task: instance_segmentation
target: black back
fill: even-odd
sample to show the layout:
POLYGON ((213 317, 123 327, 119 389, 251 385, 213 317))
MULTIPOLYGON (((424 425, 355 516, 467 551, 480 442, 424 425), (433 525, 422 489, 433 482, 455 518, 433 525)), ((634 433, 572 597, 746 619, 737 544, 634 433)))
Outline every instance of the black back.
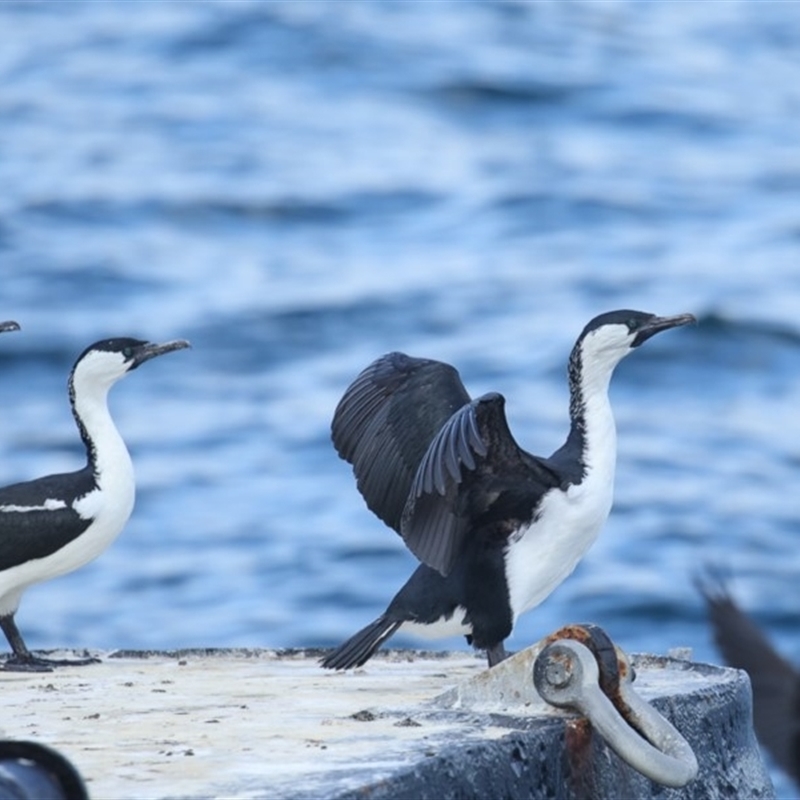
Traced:
POLYGON ((0 489, 0 570, 5 570, 31 560, 44 557, 58 550, 76 538, 88 528, 93 519, 84 519, 71 507, 73 501, 87 494, 96 487, 92 470, 89 466, 77 472, 53 475, 30 481, 11 485, 0 489), (44 504, 48 501, 64 501, 65 508, 47 509, 44 504))

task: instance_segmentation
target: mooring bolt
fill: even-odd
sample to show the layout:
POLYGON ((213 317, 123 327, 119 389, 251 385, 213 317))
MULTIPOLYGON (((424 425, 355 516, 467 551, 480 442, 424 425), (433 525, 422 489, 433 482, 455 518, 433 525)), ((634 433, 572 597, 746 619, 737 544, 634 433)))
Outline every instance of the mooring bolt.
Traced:
POLYGON ((695 778, 698 770, 697 760, 689 744, 673 726, 632 689, 634 672, 626 655, 597 626, 585 625, 566 628, 547 638, 550 642, 539 655, 534 663, 533 678, 535 687, 544 700, 557 707, 570 708, 583 714, 619 757, 648 778, 668 787, 682 787, 695 778))

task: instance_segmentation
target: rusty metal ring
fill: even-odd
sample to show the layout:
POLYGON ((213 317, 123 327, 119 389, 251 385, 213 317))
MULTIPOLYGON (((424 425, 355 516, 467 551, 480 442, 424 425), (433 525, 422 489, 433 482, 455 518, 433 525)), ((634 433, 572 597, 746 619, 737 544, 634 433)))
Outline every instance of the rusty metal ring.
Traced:
POLYGON ((632 669, 625 669, 613 702, 600 687, 600 669, 594 653, 585 645, 574 639, 559 639, 548 645, 537 657, 533 670, 534 685, 543 699, 555 706, 575 709, 584 715, 612 749, 632 767, 647 777, 665 786, 682 787, 695 778, 698 770, 697 760, 689 744, 674 727, 651 706, 639 697, 632 688, 632 669))

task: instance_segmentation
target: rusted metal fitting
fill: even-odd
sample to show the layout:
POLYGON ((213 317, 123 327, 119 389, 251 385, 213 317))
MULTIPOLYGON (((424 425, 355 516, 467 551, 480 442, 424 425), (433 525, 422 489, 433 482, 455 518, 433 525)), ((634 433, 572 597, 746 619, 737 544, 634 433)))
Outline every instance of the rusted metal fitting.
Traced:
POLYGON ((593 727, 622 759, 645 776, 665 786, 682 787, 695 778, 698 770, 697 760, 689 744, 671 724, 633 690, 634 671, 626 654, 614 645, 602 629, 592 625, 566 627, 547 638, 548 643, 536 659, 533 669, 534 685, 543 699, 554 706, 574 709, 588 718, 593 727))

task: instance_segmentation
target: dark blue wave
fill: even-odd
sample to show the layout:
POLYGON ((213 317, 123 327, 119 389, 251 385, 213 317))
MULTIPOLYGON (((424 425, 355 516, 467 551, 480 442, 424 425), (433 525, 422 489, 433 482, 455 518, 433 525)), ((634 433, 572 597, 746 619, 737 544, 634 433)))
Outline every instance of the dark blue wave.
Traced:
POLYGON ((133 201, 121 201, 100 197, 81 199, 56 198, 27 204, 14 215, 24 220, 34 218, 46 224, 126 226, 156 221, 181 225, 225 224, 230 222, 275 225, 309 225, 316 226, 335 225, 355 220, 370 220, 426 211, 442 201, 443 197, 423 190, 396 188, 385 191, 360 191, 336 197, 315 199, 301 196, 259 200, 208 198, 181 201, 156 198, 133 201))

